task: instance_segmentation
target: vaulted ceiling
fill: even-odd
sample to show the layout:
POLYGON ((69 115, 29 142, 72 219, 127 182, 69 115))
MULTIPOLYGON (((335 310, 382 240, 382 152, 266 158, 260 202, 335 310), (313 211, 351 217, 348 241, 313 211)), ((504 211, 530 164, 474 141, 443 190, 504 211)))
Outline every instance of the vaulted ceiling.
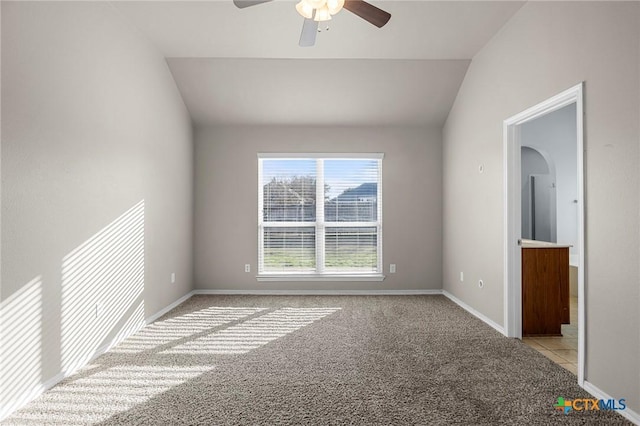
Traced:
POLYGON ((315 47, 298 47, 303 18, 299 16, 292 1, 276 1, 242 9, 236 8, 231 0, 211 1, 117 1, 112 3, 128 21, 147 37, 166 58, 195 124, 386 125, 442 125, 452 105, 471 59, 525 3, 520 1, 370 1, 375 5, 391 13, 393 17, 385 27, 377 28, 344 9, 329 23, 330 29, 318 34, 315 47))

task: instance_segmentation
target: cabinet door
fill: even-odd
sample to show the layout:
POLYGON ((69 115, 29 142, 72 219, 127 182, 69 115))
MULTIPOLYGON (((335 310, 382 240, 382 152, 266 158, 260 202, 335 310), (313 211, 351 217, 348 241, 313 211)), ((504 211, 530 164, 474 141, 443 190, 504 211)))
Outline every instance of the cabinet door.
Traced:
POLYGON ((561 325, 566 314, 568 320, 568 284, 568 249, 562 248, 522 248, 522 299, 523 335, 561 335, 561 325))

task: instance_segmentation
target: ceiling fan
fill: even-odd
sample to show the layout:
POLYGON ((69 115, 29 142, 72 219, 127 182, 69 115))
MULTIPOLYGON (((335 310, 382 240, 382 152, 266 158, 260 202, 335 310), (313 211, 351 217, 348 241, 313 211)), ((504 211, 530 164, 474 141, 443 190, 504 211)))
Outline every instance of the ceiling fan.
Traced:
MULTIPOLYGON (((302 0, 295 6, 298 13, 304 17, 302 31, 299 44, 302 47, 314 46, 320 22, 331 20, 331 16, 334 15, 344 8, 379 28, 383 27, 389 20, 392 16, 387 12, 382 10, 363 0, 302 0)), ((273 1, 274 0, 233 0, 236 7, 240 8, 244 8, 273 1)))

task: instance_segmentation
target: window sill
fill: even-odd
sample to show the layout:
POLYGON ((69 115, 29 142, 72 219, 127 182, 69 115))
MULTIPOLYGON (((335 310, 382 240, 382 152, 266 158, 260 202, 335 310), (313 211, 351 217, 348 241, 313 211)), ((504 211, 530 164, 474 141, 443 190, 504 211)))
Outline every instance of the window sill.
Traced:
POLYGON ((382 274, 366 274, 338 275, 340 274, 328 275, 302 274, 264 274, 256 276, 257 281, 273 282, 292 281, 365 281, 369 282, 374 281, 383 281, 386 277, 382 274))

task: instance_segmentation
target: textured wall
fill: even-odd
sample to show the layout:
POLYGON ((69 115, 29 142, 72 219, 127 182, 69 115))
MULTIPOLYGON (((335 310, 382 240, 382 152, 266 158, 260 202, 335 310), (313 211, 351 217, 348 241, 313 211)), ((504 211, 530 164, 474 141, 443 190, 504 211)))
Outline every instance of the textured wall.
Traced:
POLYGON ((387 128, 227 127, 197 129, 196 137, 195 281, 197 289, 307 289, 324 290, 366 289, 370 290, 441 289, 441 190, 441 136, 439 130, 387 128), (255 276, 257 257, 257 152, 383 152, 383 260, 387 277, 383 282, 316 282, 310 283, 288 282, 257 282, 255 276), (387 274, 390 262, 397 264, 397 274, 387 274), (252 273, 244 273, 244 263, 252 264, 252 273))
POLYGON ((48 380, 85 362, 97 348, 188 292, 192 286, 192 177, 193 149, 189 116, 162 55, 125 24, 109 4, 88 2, 2 2, 2 298, 0 308, 2 323, 3 378, 0 382, 1 412, 14 406, 48 380), (170 272, 177 272, 177 283, 170 284, 170 272))
POLYGON ((640 274, 637 266, 640 258, 639 177, 639 48, 640 38, 638 20, 640 4, 633 2, 530 2, 523 7, 473 60, 444 129, 444 261, 443 276, 444 288, 498 323, 503 323, 504 250, 503 245, 503 120, 585 80, 586 216, 586 297, 587 321, 586 380, 617 398, 626 398, 632 410, 640 411, 640 355, 639 328, 640 274), (478 163, 485 163, 485 174, 478 175, 478 163), (474 284, 482 277, 486 285, 481 290, 474 284), (465 283, 458 280, 460 270, 465 270, 465 283))

